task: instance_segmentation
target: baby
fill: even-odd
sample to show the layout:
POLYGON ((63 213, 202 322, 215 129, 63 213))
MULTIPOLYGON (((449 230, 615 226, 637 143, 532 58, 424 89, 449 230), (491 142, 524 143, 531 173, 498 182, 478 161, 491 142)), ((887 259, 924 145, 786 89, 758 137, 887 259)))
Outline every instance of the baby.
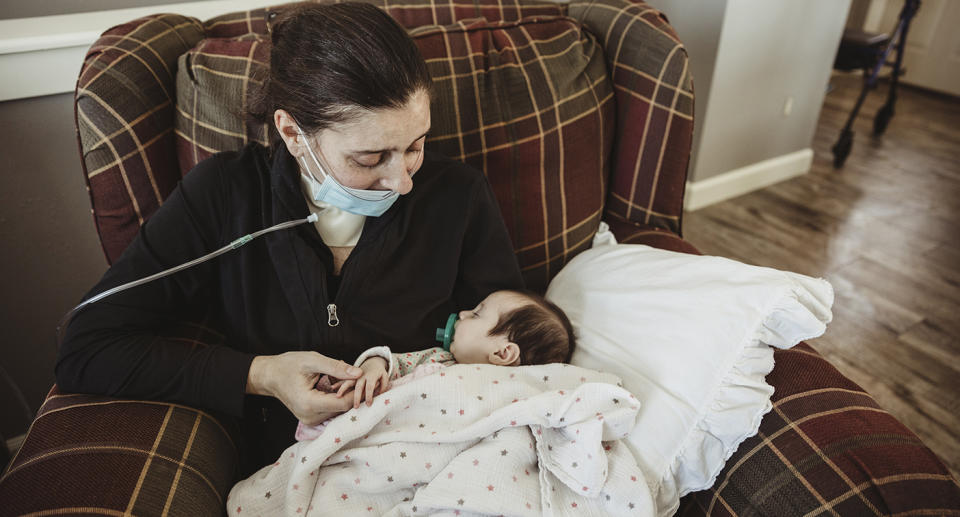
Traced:
MULTIPOLYGON (((355 362, 365 373, 357 380, 342 380, 332 384, 326 375, 317 382, 317 389, 334 392, 341 397, 353 390, 354 409, 365 401, 370 406, 375 396, 413 379, 427 375, 452 364, 484 364, 512 366, 569 362, 575 346, 575 337, 570 321, 560 308, 536 294, 524 291, 501 290, 491 293, 474 308, 452 315, 446 329, 438 329, 438 340, 443 341, 444 346, 409 353, 391 354, 388 347, 382 346, 368 349, 355 362)), ((325 422, 314 426, 298 425, 295 437, 299 440, 312 440, 322 433, 325 422)))

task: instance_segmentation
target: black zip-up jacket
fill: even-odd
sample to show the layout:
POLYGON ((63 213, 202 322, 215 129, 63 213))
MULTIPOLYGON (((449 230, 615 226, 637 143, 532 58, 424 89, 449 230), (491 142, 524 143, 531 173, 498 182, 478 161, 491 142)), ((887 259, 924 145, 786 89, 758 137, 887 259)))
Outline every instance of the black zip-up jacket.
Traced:
MULTIPOLYGON (((398 352, 430 347, 436 330, 451 312, 472 307, 493 290, 523 287, 519 269, 492 190, 480 171, 428 151, 410 193, 400 197, 383 216, 367 218, 359 241, 343 266, 335 296, 328 289, 334 259, 311 223, 271 233, 206 263, 91 304, 75 315, 67 329, 56 367, 57 383, 66 391, 177 402, 243 418, 253 440, 266 441, 261 464, 271 460, 294 439, 295 418, 276 400, 244 395, 248 372, 253 356, 309 349, 351 363, 367 347, 386 344, 398 352), (163 337, 163 329, 175 321, 194 320, 209 312, 226 344, 203 346, 163 337), (331 327, 329 313, 335 310, 339 324, 331 327)), ((308 217, 309 212, 300 188, 298 166, 282 144, 274 152, 254 143, 240 151, 217 154, 193 169, 143 227, 133 242, 86 297, 199 257, 249 233, 286 221, 308 217)))

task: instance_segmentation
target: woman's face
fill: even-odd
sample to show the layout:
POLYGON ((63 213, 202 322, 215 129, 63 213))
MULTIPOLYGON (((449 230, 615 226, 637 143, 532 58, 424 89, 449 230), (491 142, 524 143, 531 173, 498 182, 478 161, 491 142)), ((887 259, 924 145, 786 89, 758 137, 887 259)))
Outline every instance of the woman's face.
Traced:
MULTIPOLYGON (((421 167, 426 135, 430 128, 430 99, 426 91, 420 90, 411 96, 405 105, 397 109, 390 108, 366 111, 342 123, 307 136, 304 143, 310 145, 327 170, 344 186, 358 189, 381 190, 391 190, 405 195, 412 189, 412 175, 421 167)), ((309 154, 305 148, 300 150, 309 162, 309 154)))

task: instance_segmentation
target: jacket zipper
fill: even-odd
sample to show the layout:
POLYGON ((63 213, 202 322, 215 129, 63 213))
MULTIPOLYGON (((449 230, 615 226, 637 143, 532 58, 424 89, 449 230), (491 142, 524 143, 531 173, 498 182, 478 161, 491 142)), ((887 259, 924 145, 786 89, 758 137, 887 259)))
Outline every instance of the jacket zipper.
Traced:
MULTIPOLYGON (((347 284, 347 266, 355 262, 354 258, 359 246, 355 246, 341 267, 340 273, 341 279, 337 293, 333 301, 337 299, 341 298, 347 284)), ((337 327, 339 324, 339 317, 337 313, 337 307, 336 303, 331 303, 327 305, 328 317, 328 327, 337 327)), ((352 279, 352 274, 350 278, 352 279)))

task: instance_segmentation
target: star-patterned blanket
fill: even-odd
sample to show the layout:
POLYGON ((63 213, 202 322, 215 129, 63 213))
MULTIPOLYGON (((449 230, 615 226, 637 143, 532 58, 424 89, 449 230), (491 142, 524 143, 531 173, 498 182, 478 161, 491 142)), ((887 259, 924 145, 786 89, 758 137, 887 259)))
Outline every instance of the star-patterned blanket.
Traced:
POLYGON ((635 427, 640 403, 613 375, 564 364, 508 367, 485 365, 455 365, 377 396, 372 407, 363 405, 332 420, 319 438, 294 444, 274 463, 233 487, 226 503, 231 516, 286 515, 377 515, 400 516, 437 515, 504 515, 527 516, 552 515, 656 515, 649 487, 633 456, 620 441, 635 427))

